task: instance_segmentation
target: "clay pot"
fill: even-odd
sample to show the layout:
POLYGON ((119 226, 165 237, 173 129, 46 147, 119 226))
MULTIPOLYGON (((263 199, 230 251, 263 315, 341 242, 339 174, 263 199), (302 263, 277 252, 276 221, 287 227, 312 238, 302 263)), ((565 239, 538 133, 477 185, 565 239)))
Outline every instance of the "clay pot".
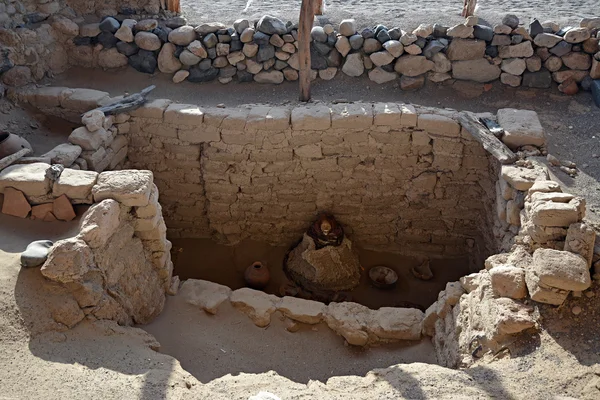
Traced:
POLYGON ((16 135, 10 133, 0 132, 0 159, 11 155, 24 148, 28 148, 31 149, 31 146, 28 141, 16 135))
POLYGON ((244 274, 244 278, 248 287, 259 290, 264 289, 267 285, 270 279, 270 273, 268 267, 264 265, 260 262, 255 262, 247 268, 244 274))

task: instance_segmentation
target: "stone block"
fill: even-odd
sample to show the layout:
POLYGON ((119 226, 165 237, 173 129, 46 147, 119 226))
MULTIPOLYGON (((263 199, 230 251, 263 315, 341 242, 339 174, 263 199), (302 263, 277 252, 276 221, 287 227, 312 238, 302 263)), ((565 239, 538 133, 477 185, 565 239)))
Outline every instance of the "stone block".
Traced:
POLYGON ((211 314, 216 314, 219 306, 225 301, 229 299, 232 291, 229 287, 207 281, 194 279, 189 279, 184 282, 179 291, 179 295, 188 303, 201 308, 211 314))
POLYGON ((204 143, 211 142, 216 142, 220 141, 221 137, 219 132, 207 129, 201 125, 196 128, 191 130, 178 129, 178 139, 194 144, 204 143))
POLYGON ((233 306, 247 315, 258 327, 264 327, 270 324, 271 314, 276 311, 276 304, 280 301, 276 296, 267 294, 263 292, 247 288, 242 288, 232 292, 230 296, 230 300, 233 306))
POLYGON ((53 205, 53 215, 59 220, 66 221, 70 221, 74 219, 76 215, 73 209, 71 202, 67 196, 63 194, 54 200, 53 205))
POLYGON ((27 200, 22 192, 18 190, 11 187, 4 188, 4 199, 2 205, 2 213, 5 214, 22 218, 26 218, 31 210, 31 207, 27 200))
POLYGON ((46 220, 47 218, 51 218, 53 217, 55 218, 53 214, 53 203, 46 203, 42 204, 31 207, 31 219, 36 220, 46 220), (49 213, 52 214, 52 217, 47 216, 49 213))
POLYGON ((547 227, 567 227, 579 221, 579 212, 575 204, 567 203, 561 203, 549 201, 541 201, 533 204, 530 211, 532 224, 547 227))
POLYGON ((110 198, 114 199, 126 206, 134 207, 135 206, 147 206, 153 185, 153 175, 151 171, 143 170, 123 170, 119 171, 109 171, 101 173, 98 178, 97 183, 92 190, 94 200, 97 202, 110 198))
POLYGON ((581 255, 587 262, 588 268, 591 268, 594 252, 594 246, 596 238, 596 234, 594 229, 582 222, 580 223, 575 223, 570 225, 567 231, 567 237, 566 235, 564 250, 581 255))
POLYGON ((440 135, 454 137, 459 137, 460 133, 460 125, 452 119, 444 116, 433 114, 419 114, 418 119, 417 127, 430 133, 440 135))
POLYGON ((545 138, 544 131, 539 120, 536 112, 527 110, 505 109, 499 109, 497 115, 499 124, 504 130, 504 135, 501 140, 510 148, 513 149, 526 145, 541 146, 545 145, 545 138))
POLYGON ((296 321, 309 324, 316 324, 322 321, 326 306, 322 303, 315 301, 285 296, 277 306, 277 310, 287 317, 296 321))
POLYGON ((331 126, 331 112, 330 108, 324 105, 313 106, 297 107, 292 110, 291 119, 293 130, 328 130, 331 126))
POLYGON ((29 102, 33 105, 38 108, 50 108, 59 107, 62 94, 68 88, 64 87, 55 87, 52 86, 39 88, 33 93, 32 99, 30 96, 29 102))
POLYGON ((420 340, 424 317, 424 313, 420 310, 412 308, 387 307, 383 307, 373 313, 373 325, 370 329, 376 336, 382 339, 405 340, 420 340))
POLYGON ((46 170, 51 166, 45 163, 33 163, 31 164, 20 164, 9 166, 0 171, 0 193, 4 193, 6 188, 9 187, 19 190, 27 197, 44 196, 51 190, 51 182, 46 176, 46 170))
POLYGON ((501 179, 505 180, 515 189, 522 191, 526 191, 533 186, 536 181, 545 180, 547 179, 546 172, 540 168, 531 169, 507 165, 503 165, 501 168, 501 179))
POLYGON ((164 113, 164 121, 168 123, 187 125, 198 127, 202 125, 204 118, 204 112, 196 106, 185 104, 169 104, 164 113))
POLYGON ((370 129, 373 123, 373 115, 372 106, 369 104, 352 103, 350 104, 336 104, 331 107, 331 127, 341 129, 370 129))
POLYGON ((66 168, 54 183, 52 193, 54 197, 65 195, 75 204, 90 204, 93 202, 92 195, 92 188, 97 181, 98 173, 93 171, 87 171, 75 170, 66 168))
POLYGON ((382 126, 397 127, 401 126, 401 121, 402 111, 397 103, 375 103, 373 107, 374 117, 373 124, 377 126, 382 126))
POLYGON ((495 294, 500 297, 506 297, 516 299, 526 298, 527 294, 527 290, 525 280, 525 270, 511 265, 500 265, 491 269, 489 273, 491 278, 492 288, 495 294))
POLYGON ((57 241, 51 249, 47 259, 41 269, 42 275, 50 280, 61 283, 83 282, 85 274, 95 267, 94 255, 85 242, 77 237, 57 241))
POLYGON ((579 255, 568 252, 551 249, 537 249, 533 255, 533 262, 526 272, 529 280, 533 275, 539 280, 539 285, 548 288, 556 288, 561 290, 582 291, 588 289, 591 284, 590 272, 585 259, 579 255))
POLYGON ((163 119, 164 113, 168 106, 172 103, 171 100, 165 99, 156 99, 146 103, 140 107, 130 113, 130 115, 134 117, 138 117, 154 119, 163 119))
POLYGON ((73 144, 81 147, 81 149, 89 151, 95 151, 104 145, 110 140, 110 136, 107 131, 101 128, 95 132, 91 132, 85 127, 80 127, 72 131, 68 138, 68 141, 73 144))
POLYGON ((83 113, 100 106, 110 98, 109 93, 91 89, 69 89, 61 92, 60 106, 68 110, 83 113))
POLYGON ((112 199, 105 199, 91 206, 82 217, 81 227, 79 237, 85 241, 90 248, 98 248, 104 246, 110 237, 115 233, 119 226, 120 222, 120 207, 118 202, 112 199))
POLYGON ((52 164, 61 164, 66 167, 70 167, 80 155, 82 151, 81 146, 64 143, 57 146, 48 152, 40 156, 49 158, 52 164))

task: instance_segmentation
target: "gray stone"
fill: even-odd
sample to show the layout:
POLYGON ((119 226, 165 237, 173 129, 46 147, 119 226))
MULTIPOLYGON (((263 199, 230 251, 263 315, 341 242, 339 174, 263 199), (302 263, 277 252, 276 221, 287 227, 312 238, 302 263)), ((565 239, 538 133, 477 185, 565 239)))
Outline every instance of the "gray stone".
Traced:
POLYGON ((550 49, 550 53, 551 53, 559 57, 561 57, 569 53, 572 49, 572 45, 564 41, 562 41, 550 49))
POLYGON ((269 35, 276 34, 282 35, 287 33, 288 30, 285 23, 281 20, 273 16, 265 15, 257 22, 256 29, 259 31, 269 35))
POLYGON ((351 46, 353 50, 358 50, 363 46, 364 40, 365 40, 363 36, 358 34, 355 34, 349 37, 350 46, 351 46))
POLYGON ((434 63, 423 56, 416 56, 411 55, 405 56, 399 58, 396 62, 394 69, 397 73, 408 76, 413 77, 424 74, 429 71, 433 69, 434 63))
POLYGON ((168 38, 169 42, 173 43, 180 46, 187 46, 196 39, 196 33, 191 26, 182 26, 182 27, 175 29, 168 34, 168 38))
POLYGON ((487 26, 479 25, 475 25, 474 27, 473 34, 476 39, 479 39, 487 41, 492 41, 494 37, 494 33, 492 28, 487 26))
POLYGON ((312 28, 311 33, 312 40, 322 43, 326 43, 327 41, 327 35, 322 27, 318 26, 316 26, 312 28))
POLYGON ((446 53, 448 58, 453 61, 466 60, 474 60, 478 59, 483 58, 485 52, 486 46, 485 41, 479 40, 453 39, 448 48, 446 53))
POLYGON ((342 20, 339 26, 339 33, 344 36, 349 37, 356 34, 356 24, 354 19, 345 19, 347 20, 342 20))
POLYGON ((519 18, 515 15, 511 14, 507 14, 502 20, 502 24, 508 26, 513 29, 517 28, 519 24, 519 18))
POLYGON ((37 267, 42 265, 46 260, 48 256, 50 249, 53 245, 53 242, 49 240, 40 240, 32 242, 28 245, 26 249, 21 255, 21 265, 26 268, 37 267))
POLYGON ((245 19, 239 19, 234 22, 233 26, 237 33, 241 35, 245 29, 249 28, 250 27, 250 23, 249 20, 245 19))
POLYGON ((213 34, 217 33, 220 30, 228 28, 223 24, 218 22, 212 22, 210 23, 205 23, 196 27, 195 29, 196 33, 201 36, 205 36, 212 33, 213 34))
POLYGON ((543 33, 537 35, 534 40, 535 45, 541 47, 551 48, 555 46, 560 42, 562 41, 562 37, 553 34, 547 33, 543 33))
POLYGON ((573 28, 566 32, 564 36, 564 39, 566 42, 574 44, 583 42, 591 37, 590 32, 587 28, 573 28))
POLYGON ((269 71, 262 71, 254 76, 254 80, 258 83, 264 83, 279 84, 284 81, 284 76, 282 72, 275 70, 269 71))
POLYGON ((135 37, 135 41, 136 45, 145 50, 151 51, 155 51, 160 49, 162 44, 158 36, 153 33, 143 31, 137 33, 135 37))
POLYGON ((434 56, 433 55, 441 51, 445 48, 445 46, 441 41, 437 40, 431 40, 423 50, 423 54, 426 58, 430 59, 434 56))
POLYGON ((364 71, 364 64, 362 54, 358 53, 354 53, 348 55, 344 64, 342 70, 346 75, 356 77, 362 75, 364 71))
POLYGON ((542 25, 538 20, 534 18, 529 25, 529 33, 532 38, 534 38, 538 35, 543 33, 544 29, 542 25))
POLYGON ((106 17, 99 25, 99 29, 103 32, 116 33, 120 26, 120 24, 115 18, 111 17, 106 17))
POLYGON ((398 78, 397 73, 385 71, 384 69, 377 67, 370 71, 368 75, 370 80, 378 84, 386 83, 394 80, 398 78))
POLYGON ((526 41, 517 45, 503 46, 499 47, 499 56, 502 58, 525 58, 530 57, 534 54, 532 45, 530 41, 526 41))
POLYGON ((378 40, 371 38, 364 40, 363 48, 364 52, 368 55, 375 52, 380 50, 382 47, 381 43, 378 40))
POLYGON ((497 79, 500 77, 501 71, 499 67, 493 64, 490 64, 486 59, 482 58, 477 60, 461 61, 456 61, 452 63, 452 72, 453 78, 461 80, 470 80, 483 83, 492 81, 497 79))
POLYGON ((217 45, 218 41, 218 40, 217 36, 213 33, 211 33, 207 35, 202 39, 203 44, 208 48, 213 48, 217 45))

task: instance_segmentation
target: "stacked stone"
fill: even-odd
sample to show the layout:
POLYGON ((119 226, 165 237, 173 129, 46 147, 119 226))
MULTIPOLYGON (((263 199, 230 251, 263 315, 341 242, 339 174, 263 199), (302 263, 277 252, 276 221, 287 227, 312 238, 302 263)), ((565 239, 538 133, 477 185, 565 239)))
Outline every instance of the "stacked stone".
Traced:
MULTIPOLYGON (((311 32, 311 78, 332 79, 339 70, 350 76, 366 75, 379 85, 398 80, 402 90, 417 90, 427 81, 443 82, 455 79, 485 83, 500 79, 505 85, 541 88, 549 88, 554 80, 563 93, 572 94, 581 88, 591 90, 600 105, 600 61, 599 40, 600 18, 583 18, 577 28, 562 28, 550 21, 542 23, 534 19, 526 29, 515 15, 507 15, 501 24, 492 28, 478 24, 477 17, 470 17, 462 24, 451 27, 423 24, 411 31, 379 25, 358 31, 355 20, 343 20, 337 31, 331 25, 315 26, 311 32)), ((297 29, 292 24, 267 15, 255 23, 241 18, 230 27, 218 23, 209 23, 194 27, 188 26, 184 18, 134 20, 122 14, 115 17, 107 16, 99 23, 78 25, 67 17, 55 14, 46 23, 27 34, 13 33, 0 38, 7 49, 0 57, 0 72, 4 83, 9 86, 21 86, 42 78, 46 72, 61 72, 73 65, 111 69, 128 65, 144 73, 164 72, 172 75, 175 83, 184 81, 201 82, 218 79, 222 84, 236 80, 278 84, 286 80, 296 80, 298 76, 297 29), (44 43, 35 42, 34 37, 41 38, 44 43)))
POLYGON ((52 168, 49 164, 38 162, 29 164, 19 164, 10 166, 0 171, 0 193, 4 193, 4 200, 2 208, 2 213, 19 217, 53 222, 57 220, 70 221, 76 217, 72 204, 92 204, 91 189, 96 182, 98 173, 91 171, 80 171, 72 169, 64 169, 57 178, 47 172, 52 168))
POLYGON ((233 243, 248 238, 280 244, 289 242, 302 235, 318 209, 330 209, 362 246, 423 254, 463 255, 477 242, 484 241, 473 232, 480 232, 479 218, 493 208, 493 177, 486 152, 454 119, 454 112, 393 104, 353 104, 325 105, 293 108, 252 106, 233 109, 212 108, 202 109, 192 105, 173 104, 165 100, 155 100, 133 112, 131 121, 129 165, 154 171, 170 233, 175 237, 211 237, 233 243))
MULTIPOLYGON (((130 152, 127 165, 137 168, 147 168, 154 171, 155 182, 161 193, 161 202, 164 206, 163 211, 171 237, 210 237, 205 192, 203 187, 200 157, 204 141, 219 140, 218 130, 201 129, 205 113, 196 106, 174 104, 167 100, 155 100, 132 112, 129 131, 130 145, 135 151, 130 152)), ((221 119, 225 118, 225 110, 223 114, 221 119)))
MULTIPOLYGON (((180 18, 159 22, 155 19, 138 21, 126 19, 120 23, 115 18, 107 17, 99 24, 89 24, 81 28, 85 35, 73 39, 76 45, 85 47, 101 44, 102 48, 97 55, 98 65, 103 68, 118 68, 128 64, 140 72, 153 73, 157 70, 164 73, 173 74, 173 80, 177 83, 186 80, 193 82, 203 82, 217 79, 222 83, 229 83, 235 76, 240 81, 255 81, 261 83, 280 83, 286 80, 296 80, 298 67, 297 50, 297 31, 292 25, 270 16, 264 16, 255 25, 244 19, 236 21, 231 28, 219 23, 208 23, 194 27, 185 25, 185 21, 180 18)), ((94 58, 91 52, 88 58, 94 58)))
POLYGON ((206 311, 211 314, 217 314, 219 306, 228 300, 236 308, 247 315, 258 327, 269 326, 273 312, 278 311, 291 320, 306 324, 317 324, 324 322, 335 332, 344 338, 349 345, 363 346, 370 344, 403 340, 420 340, 424 313, 417 309, 384 307, 377 310, 372 310, 360 304, 349 302, 325 304, 315 301, 286 296, 282 298, 249 288, 244 288, 233 291, 228 287, 207 281, 190 279, 183 283, 180 294, 185 301, 206 311))
MULTIPOLYGON (((123 170, 98 174, 96 183, 90 188, 86 187, 94 203, 83 216, 77 236, 55 242, 40 272, 48 279, 59 284, 63 291, 61 301, 50 304, 52 315, 55 321, 71 328, 85 318, 114 320, 121 324, 148 323, 161 312, 165 301, 165 293, 170 287, 173 266, 170 257, 171 244, 166 238, 166 229, 158 201, 158 191, 152 180, 152 173, 148 171, 123 170)), ((83 171, 71 171, 76 174, 83 171)))
POLYGON ((97 110, 89 111, 111 101, 108 93, 89 89, 69 89, 61 87, 47 87, 23 94, 23 99, 45 113, 67 119, 76 122, 80 122, 84 125, 72 131, 68 138, 68 143, 59 145, 45 154, 35 157, 23 157, 16 163, 26 163, 41 162, 49 164, 60 164, 67 168, 101 172, 105 170, 119 169, 124 163, 128 152, 127 139, 124 135, 129 129, 129 114, 121 113, 115 116, 105 116, 103 112, 97 110))

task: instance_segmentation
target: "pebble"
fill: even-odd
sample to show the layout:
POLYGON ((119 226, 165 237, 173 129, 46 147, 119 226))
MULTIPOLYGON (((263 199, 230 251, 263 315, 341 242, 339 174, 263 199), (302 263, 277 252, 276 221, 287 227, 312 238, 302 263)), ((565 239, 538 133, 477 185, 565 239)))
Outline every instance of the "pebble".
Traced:
POLYGON ((47 257, 51 247, 53 246, 53 242, 49 240, 38 240, 40 241, 35 241, 29 244, 26 249, 21 255, 21 265, 26 268, 37 267, 42 265, 45 261, 47 257))
POLYGON ((575 315, 577 315, 581 314, 582 310, 583 309, 579 306, 574 306, 572 309, 572 313, 575 315))

